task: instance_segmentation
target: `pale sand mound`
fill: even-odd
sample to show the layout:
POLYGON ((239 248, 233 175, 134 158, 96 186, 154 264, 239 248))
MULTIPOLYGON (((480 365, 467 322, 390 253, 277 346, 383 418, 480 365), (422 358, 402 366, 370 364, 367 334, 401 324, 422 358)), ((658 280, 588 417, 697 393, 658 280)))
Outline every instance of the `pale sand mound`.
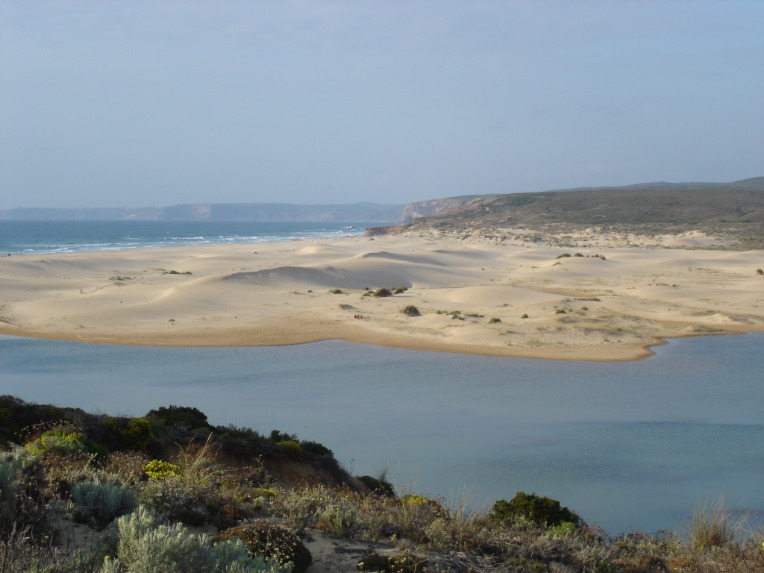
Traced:
MULTIPOLYGON (((399 236, 256 244, 12 257, 0 257, 0 333, 114 343, 178 345, 255 345, 290 344, 335 338, 349 341, 426 350, 608 361, 648 356, 646 348, 665 337, 764 330, 764 277, 755 272, 764 266, 764 253, 624 247, 601 248, 607 241, 623 246, 623 238, 596 235, 598 246, 567 248, 437 236, 430 233, 421 237, 399 236), (370 296, 378 287, 406 287, 406 291, 387 298, 370 296), (411 304, 422 314, 411 318, 400 311, 411 304)), ((691 234, 677 240, 704 239, 691 234)))

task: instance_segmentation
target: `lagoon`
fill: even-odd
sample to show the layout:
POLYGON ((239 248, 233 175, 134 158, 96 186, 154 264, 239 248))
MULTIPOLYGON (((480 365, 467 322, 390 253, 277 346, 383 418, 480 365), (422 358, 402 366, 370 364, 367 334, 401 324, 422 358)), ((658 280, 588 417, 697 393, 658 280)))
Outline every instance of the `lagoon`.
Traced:
POLYGON ((764 507, 764 352, 764 333, 672 340, 647 360, 622 363, 582 362, 472 356, 399 350, 331 341, 289 347, 171 348, 102 345, 0 336, 0 392, 34 402, 52 403, 115 415, 139 416, 161 405, 195 406, 206 413, 213 424, 249 426, 265 434, 277 429, 326 444, 351 473, 373 475, 385 470, 398 488, 481 507, 522 490, 556 498, 591 523, 596 522, 611 532, 678 528, 698 501, 724 497, 729 508, 762 514, 764 507))

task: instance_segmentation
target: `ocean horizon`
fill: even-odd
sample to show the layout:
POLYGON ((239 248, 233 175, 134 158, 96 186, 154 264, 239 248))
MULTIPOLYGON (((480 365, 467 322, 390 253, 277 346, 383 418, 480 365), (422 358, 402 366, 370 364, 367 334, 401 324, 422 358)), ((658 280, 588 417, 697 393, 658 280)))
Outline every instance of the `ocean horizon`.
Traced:
POLYGON ((6 255, 33 254, 49 254, 148 248, 155 248, 267 242, 346 237, 363 235, 367 226, 391 224, 387 222, 320 221, 300 222, 210 221, 96 220, 0 220, 0 254, 6 255))

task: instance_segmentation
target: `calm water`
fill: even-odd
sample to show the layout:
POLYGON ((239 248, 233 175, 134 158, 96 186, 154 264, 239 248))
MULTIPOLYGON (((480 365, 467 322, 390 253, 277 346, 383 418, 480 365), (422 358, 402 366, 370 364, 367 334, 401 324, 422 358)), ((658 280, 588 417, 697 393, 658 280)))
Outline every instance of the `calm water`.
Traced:
POLYGON ((342 222, 274 222, 148 221, 26 221, 0 220, 0 254, 58 253, 142 248, 280 241, 284 240, 349 236, 363 234, 365 225, 342 222))
POLYGON ((676 528, 698 502, 724 496, 730 508, 764 510, 764 334, 675 340, 647 360, 627 363, 594 363, 481 357, 407 351, 331 342, 272 348, 170 348, 126 347, 0 337, 0 391, 32 401, 79 407, 110 414, 141 415, 160 405, 193 405, 206 413, 212 423, 249 426, 265 434, 274 428, 324 443, 353 474, 374 474, 386 468, 396 484, 429 495, 486 505, 522 490, 556 498, 591 522, 597 522, 611 532, 676 528))

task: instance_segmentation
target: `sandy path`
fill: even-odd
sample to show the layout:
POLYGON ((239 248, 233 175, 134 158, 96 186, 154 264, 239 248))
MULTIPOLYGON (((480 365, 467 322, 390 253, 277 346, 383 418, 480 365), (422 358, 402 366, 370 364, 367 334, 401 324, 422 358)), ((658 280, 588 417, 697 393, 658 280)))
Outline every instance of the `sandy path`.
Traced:
POLYGON ((481 354, 593 360, 626 360, 649 356, 649 347, 668 337, 764 331, 764 277, 756 272, 764 266, 764 252, 682 249, 624 246, 624 240, 601 239, 594 247, 590 238, 572 248, 533 245, 529 243, 427 236, 382 236, 256 244, 46 255, 0 257, 0 334, 123 344, 170 345, 282 345, 332 339, 414 349, 481 354), (408 289, 392 297, 378 298, 367 294, 382 286, 408 289), (413 318, 400 313, 406 305, 415 305, 422 315, 413 318))

